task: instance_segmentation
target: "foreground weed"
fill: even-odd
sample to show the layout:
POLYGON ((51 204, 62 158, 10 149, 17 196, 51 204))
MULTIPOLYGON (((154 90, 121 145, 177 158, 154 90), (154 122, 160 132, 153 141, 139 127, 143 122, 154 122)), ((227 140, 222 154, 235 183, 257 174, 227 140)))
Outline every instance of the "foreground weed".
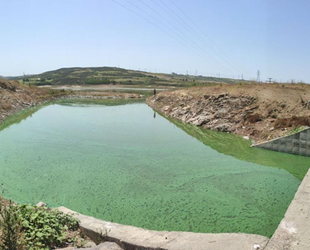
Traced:
POLYGON ((22 240, 21 231, 21 223, 20 219, 19 210, 17 206, 13 205, 11 201, 9 202, 8 206, 3 206, 3 202, 1 198, 0 205, 0 227, 1 231, 0 242, 0 249, 3 250, 18 250, 22 249, 22 243, 21 245, 22 240))
POLYGON ((14 204, 10 201, 8 204, 4 205, 3 200, 0 193, 0 250, 16 250, 29 249, 33 250, 40 249, 48 249, 65 246, 68 243, 73 243, 78 241, 74 238, 67 237, 68 229, 73 231, 78 229, 79 224, 78 220, 69 215, 63 213, 57 210, 51 210, 47 208, 28 205, 18 205, 14 204))
POLYGON ((64 214, 56 210, 49 210, 48 208, 40 207, 35 207, 28 205, 21 205, 20 208, 20 213, 25 245, 30 249, 48 249, 51 247, 61 246, 64 245, 64 242, 72 241, 72 239, 66 239, 66 230, 76 230, 78 227, 78 220, 69 215, 64 214))

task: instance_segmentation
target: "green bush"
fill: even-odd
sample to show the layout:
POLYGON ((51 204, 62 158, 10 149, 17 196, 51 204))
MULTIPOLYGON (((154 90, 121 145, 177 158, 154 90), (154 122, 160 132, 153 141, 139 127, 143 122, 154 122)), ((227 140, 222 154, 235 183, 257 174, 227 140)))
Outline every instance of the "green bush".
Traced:
POLYGON ((0 227, 1 231, 0 244, 0 249, 3 250, 18 250, 22 249, 21 238, 21 229, 20 216, 18 207, 13 205, 11 201, 9 202, 8 206, 4 206, 1 199, 0 204, 0 227))
POLYGON ((51 210, 47 208, 28 205, 14 205, 10 202, 8 206, 5 207, 1 206, 0 215, 0 228, 2 232, 1 239, 0 250, 12 250, 27 249, 31 250, 40 249, 47 249, 64 246, 66 242, 71 242, 75 239, 68 238, 66 235, 67 230, 78 230, 78 220, 69 215, 63 213, 57 210, 51 210), (23 241, 23 247, 21 244, 23 241))
POLYGON ((26 246, 30 249, 42 249, 57 246, 61 246, 66 238, 66 234, 65 231, 69 229, 74 230, 78 229, 78 221, 70 215, 66 215, 61 212, 57 210, 50 210, 47 208, 39 207, 35 207, 28 205, 21 205, 20 208, 20 216, 22 227, 22 231, 24 235, 24 241, 26 246))
POLYGON ((287 135, 291 135, 299 132, 307 128, 307 126, 303 126, 296 128, 290 131, 287 135))

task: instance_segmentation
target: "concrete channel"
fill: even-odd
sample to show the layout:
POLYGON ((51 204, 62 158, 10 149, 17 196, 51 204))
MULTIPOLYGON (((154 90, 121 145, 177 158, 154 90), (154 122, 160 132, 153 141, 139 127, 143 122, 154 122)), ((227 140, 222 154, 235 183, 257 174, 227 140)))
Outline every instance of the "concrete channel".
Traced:
POLYGON ((297 133, 283 137, 274 139, 269 141, 254 145, 252 146, 255 147, 262 148, 275 151, 293 154, 304 156, 310 156, 310 128, 307 128, 297 133))
MULTIPOLYGON (((84 233, 97 243, 104 237, 107 241, 116 242, 121 249, 130 250, 232 250, 310 250, 310 168, 300 185, 284 217, 273 235, 270 239, 260 235, 237 233, 221 233, 217 234, 203 233, 181 232, 156 231, 99 220, 93 217, 83 215, 63 207, 57 208, 62 212, 71 214, 75 217, 80 220, 80 226, 84 233)), ((305 156, 310 156, 310 127, 295 134, 258 144, 252 146, 280 152, 295 154, 305 156)))
POLYGON ((265 250, 310 250, 310 168, 307 173, 297 191, 294 198, 289 207, 285 215, 266 247, 265 250))
POLYGON ((80 220, 80 227, 91 239, 98 243, 102 236, 108 241, 116 242, 122 249, 129 250, 224 250, 259 250, 263 249, 268 250, 310 250, 310 168, 298 189, 285 215, 271 239, 260 235, 237 233, 225 233, 215 234, 203 233, 181 232, 154 231, 100 220, 93 217, 83 215, 64 207, 57 208, 62 212, 73 214, 73 216, 80 220))
POLYGON ((106 240, 116 242, 122 249, 129 250, 210 250, 223 250, 227 249, 232 250, 243 250, 264 249, 269 239, 266 237, 258 235, 237 233, 230 233, 212 234, 204 233, 178 232, 156 231, 104 221, 92 217, 79 214, 64 207, 60 207, 59 210, 65 213, 73 214, 73 216, 80 220, 80 226, 84 233, 97 243, 103 235, 106 240))

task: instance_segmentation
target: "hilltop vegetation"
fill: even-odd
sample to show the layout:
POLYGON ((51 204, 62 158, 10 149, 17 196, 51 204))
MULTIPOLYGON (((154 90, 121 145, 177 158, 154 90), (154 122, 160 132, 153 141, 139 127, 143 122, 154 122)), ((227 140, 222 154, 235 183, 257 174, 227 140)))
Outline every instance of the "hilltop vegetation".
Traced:
POLYGON ((63 68, 34 75, 25 76, 15 78, 19 81, 31 85, 73 85, 90 84, 90 85, 105 84, 140 85, 145 85, 178 86, 195 86, 212 85, 216 83, 237 83, 239 80, 232 79, 209 77, 202 76, 182 75, 174 73, 170 74, 154 73, 130 70, 113 67, 89 67, 85 68, 76 67, 72 68, 63 68))

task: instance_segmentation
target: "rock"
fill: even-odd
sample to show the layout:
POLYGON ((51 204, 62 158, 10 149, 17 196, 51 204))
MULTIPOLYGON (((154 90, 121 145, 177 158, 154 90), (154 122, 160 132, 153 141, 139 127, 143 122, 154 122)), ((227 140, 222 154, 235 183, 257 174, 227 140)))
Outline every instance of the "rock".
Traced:
POLYGON ((54 250, 74 250, 78 248, 73 247, 68 247, 66 248, 57 248, 54 250))
POLYGON ((260 249, 260 245, 258 244, 254 244, 253 247, 254 250, 259 250, 260 249))
POLYGON ((94 242, 90 241, 86 243, 83 247, 84 248, 92 248, 97 246, 94 242))
POLYGON ((98 245, 97 245, 94 243, 88 246, 87 245, 87 244, 83 246, 83 248, 70 247, 64 248, 58 248, 55 250, 75 250, 79 249, 96 250, 122 250, 122 248, 117 244, 113 242, 105 242, 98 245))
POLYGON ((195 117, 197 118, 193 121, 191 123, 197 126, 201 126, 209 122, 210 121, 209 116, 197 116, 199 117, 195 117))
POLYGON ((104 242, 93 248, 90 249, 95 250, 122 250, 122 248, 115 243, 113 242, 104 242))
POLYGON ((249 140, 250 139, 249 136, 243 136, 244 139, 249 140))
POLYGON ((42 203, 41 201, 37 203, 36 206, 39 207, 47 207, 47 204, 43 202, 42 203))
POLYGON ((217 126, 216 125, 215 130, 223 132, 232 132, 230 130, 231 126, 227 124, 221 124, 217 126))

